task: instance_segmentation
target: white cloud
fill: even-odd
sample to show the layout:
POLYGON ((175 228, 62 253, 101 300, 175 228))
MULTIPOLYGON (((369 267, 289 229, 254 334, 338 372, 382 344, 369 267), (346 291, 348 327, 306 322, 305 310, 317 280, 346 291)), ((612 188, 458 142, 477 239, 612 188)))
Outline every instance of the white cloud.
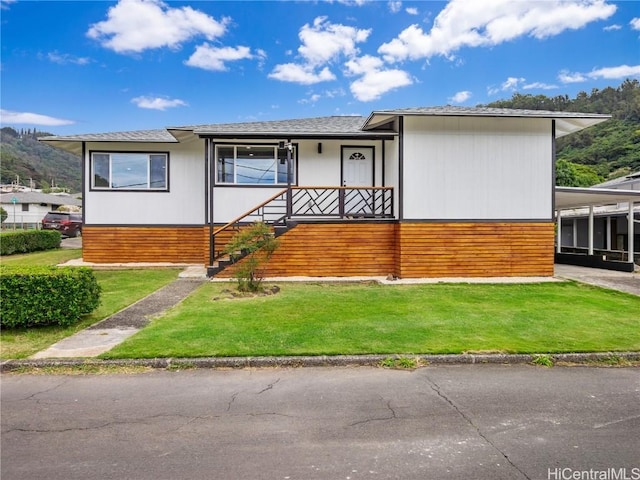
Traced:
POLYGON ((0 0, 0 9, 5 10, 9 9, 9 5, 14 3, 18 0, 0 0))
POLYGON ((225 18, 219 21, 204 13, 187 6, 179 8, 173 8, 159 0, 120 0, 117 4, 109 9, 107 15, 107 20, 91 25, 87 32, 87 36, 98 41, 105 47, 120 53, 130 53, 141 52, 147 49, 166 47, 179 48, 183 42, 202 36, 209 40, 222 36, 226 30, 226 26, 229 20, 225 18))
POLYGON ((16 112, 2 109, 0 112, 0 123, 5 124, 23 124, 49 126, 61 126, 74 124, 75 122, 70 120, 62 119, 40 114, 28 112, 16 112))
POLYGON ((582 73, 578 72, 571 72, 564 70, 559 73, 558 78, 562 83, 573 83, 584 82, 590 79, 624 79, 630 77, 640 77, 640 65, 628 66, 630 65, 619 65, 621 66, 607 67, 592 70, 591 72, 582 73))
POLYGON ((527 90, 531 89, 546 90, 550 90, 560 88, 556 85, 543 83, 541 82, 534 82, 532 83, 523 85, 523 89, 527 90))
POLYGON ((290 63, 277 65, 274 69, 267 77, 282 81, 309 85, 321 82, 335 80, 336 78, 334 74, 326 67, 317 72, 312 67, 290 63))
POLYGON ((232 47, 214 47, 207 43, 198 46, 195 51, 185 63, 186 65, 212 71, 226 71, 228 68, 225 63, 238 60, 258 58, 260 54, 252 55, 249 47, 244 46, 232 47))
POLYGON ((630 22, 631 28, 634 30, 640 30, 640 17, 635 17, 637 18, 633 18, 630 22))
POLYGON ((388 2, 389 10, 393 13, 397 13, 401 10, 402 6, 402 1, 400 1, 392 0, 388 2))
POLYGON ((586 74, 590 78, 596 79, 600 78, 609 79, 623 79, 629 77, 636 77, 640 76, 640 65, 631 66, 627 65, 621 65, 614 67, 607 67, 594 70, 586 74))
POLYGON ((358 50, 355 44, 366 41, 371 31, 370 29, 365 30, 339 24, 333 24, 327 21, 327 17, 318 17, 314 20, 313 25, 306 24, 300 29, 299 36, 302 44, 298 49, 299 53, 309 65, 321 65, 331 61, 342 55, 349 57, 357 54, 358 50))
POLYGON ((558 80, 562 83, 576 83, 583 82, 587 80, 587 78, 584 74, 576 72, 571 72, 567 70, 562 70, 558 75, 558 80))
POLYGON ((412 15, 417 16, 419 13, 418 9, 414 7, 409 7, 405 9, 406 13, 407 13, 410 15, 412 15))
POLYGON ((345 63, 348 75, 361 75, 360 78, 351 83, 350 90, 356 99, 364 102, 368 101, 377 100, 382 95, 392 90, 406 86, 411 85, 413 81, 408 73, 404 71, 396 69, 384 69, 382 60, 376 57, 366 55, 362 57, 352 59, 345 63))
POLYGON ((456 94, 449 98, 449 102, 454 103, 463 103, 472 97, 472 92, 468 91, 461 91, 456 93, 456 94))
POLYGON ((86 65, 91 63, 91 59, 87 57, 76 57, 72 55, 68 54, 62 54, 56 51, 48 53, 46 57, 49 61, 62 65, 70 64, 81 65, 86 65))
POLYGON ((327 65, 343 57, 351 58, 359 53, 356 43, 365 42, 371 31, 328 22, 326 17, 317 17, 312 25, 306 24, 300 29, 299 36, 301 43, 298 52, 303 61, 299 63, 278 64, 268 76, 277 80, 309 85, 325 81, 335 80, 336 76, 332 73, 327 65))
POLYGON ((491 96, 500 92, 515 91, 519 88, 521 83, 525 82, 526 79, 521 77, 509 77, 498 87, 492 86, 488 88, 488 92, 491 96))
POLYGON ((141 96, 132 99, 131 102, 138 106, 140 108, 164 111, 169 108, 184 106, 188 105, 187 103, 179 99, 173 99, 162 97, 141 96))
POLYGON ((604 31, 614 31, 621 30, 622 28, 622 26, 617 24, 613 24, 603 28, 604 31))
POLYGON ((524 36, 529 36, 540 39, 556 35, 568 29, 579 29, 593 21, 609 18, 616 10, 616 6, 607 4, 605 0, 585 0, 578 2, 567 2, 560 0, 552 0, 536 2, 525 2, 509 0, 495 0, 491 2, 460 0, 451 0, 435 19, 432 29, 427 33, 417 24, 409 26, 394 39, 382 45, 378 50, 388 62, 426 59, 439 55, 449 58, 458 50, 464 47, 484 47, 497 45, 524 36))

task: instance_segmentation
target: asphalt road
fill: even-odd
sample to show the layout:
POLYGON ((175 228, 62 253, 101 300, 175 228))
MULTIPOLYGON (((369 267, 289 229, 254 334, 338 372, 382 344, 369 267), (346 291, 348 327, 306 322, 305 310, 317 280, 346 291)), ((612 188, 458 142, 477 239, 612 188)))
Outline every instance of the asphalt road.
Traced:
POLYGON ((283 479, 561 479, 574 472, 594 471, 625 472, 625 479, 640 478, 640 368, 543 367, 490 365, 424 367, 413 372, 372 368, 307 368, 291 369, 159 371, 129 375, 40 376, 4 374, 2 380, 2 453, 1 476, 3 480, 72 479, 283 479))

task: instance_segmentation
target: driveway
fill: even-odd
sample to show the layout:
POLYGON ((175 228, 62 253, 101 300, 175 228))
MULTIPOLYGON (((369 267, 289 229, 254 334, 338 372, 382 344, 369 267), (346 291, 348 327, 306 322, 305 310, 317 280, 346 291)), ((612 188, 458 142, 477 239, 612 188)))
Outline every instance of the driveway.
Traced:
POLYGON ((83 237, 80 236, 73 238, 63 238, 61 242, 61 247, 64 248, 82 248, 82 238, 83 237))
POLYGON ((327 368, 159 371, 128 375, 41 376, 4 374, 2 381, 2 478, 16 480, 171 479, 332 479, 492 479, 605 478, 565 476, 578 472, 624 471, 626 475, 608 478, 640 478, 640 368, 543 367, 494 365, 430 366, 410 372, 377 368, 327 368))
POLYGON ((630 293, 636 295, 640 295, 640 272, 632 273, 568 265, 555 264, 555 277, 564 278, 578 281, 594 285, 630 293))

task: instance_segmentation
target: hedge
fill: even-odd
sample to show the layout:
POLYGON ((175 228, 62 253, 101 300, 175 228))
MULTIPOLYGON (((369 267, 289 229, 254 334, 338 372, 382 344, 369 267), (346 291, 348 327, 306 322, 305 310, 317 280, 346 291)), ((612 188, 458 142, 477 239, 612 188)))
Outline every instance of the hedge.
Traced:
POLYGON ((19 253, 27 253, 35 251, 60 248, 61 242, 61 236, 60 232, 53 230, 24 230, 22 231, 8 232, 0 234, 0 255, 9 255, 19 253))
POLYGON ((50 325, 68 326, 74 324, 84 315, 91 313, 100 303, 100 288, 92 271, 88 268, 56 267, 34 267, 0 266, 0 325, 4 328, 26 327, 50 325))

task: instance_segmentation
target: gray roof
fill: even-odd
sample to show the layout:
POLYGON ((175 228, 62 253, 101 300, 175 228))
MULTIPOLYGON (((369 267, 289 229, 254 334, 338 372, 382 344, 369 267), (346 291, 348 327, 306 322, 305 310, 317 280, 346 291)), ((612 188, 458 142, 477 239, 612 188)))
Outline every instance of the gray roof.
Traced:
POLYGON ((595 185, 595 187, 610 188, 626 188, 630 185, 640 181, 640 170, 627 175, 595 185))
POLYGON ((364 124, 363 129, 373 129, 385 124, 399 116, 465 116, 488 117, 521 118, 544 118, 556 120, 556 137, 560 137, 602 122, 609 119, 611 115, 571 112, 517 109, 477 107, 443 106, 441 107, 423 107, 373 111, 364 124))
MULTIPOLYGON (((364 117, 360 116, 331 116, 323 117, 270 121, 200 125, 170 128, 169 130, 188 130, 200 135, 233 136, 277 136, 285 138, 288 136, 299 137, 366 136, 371 136, 370 132, 363 131, 364 117)), ((389 130, 388 134, 392 135, 396 133, 389 130)))
POLYGON ((418 107, 410 108, 374 111, 373 114, 414 115, 445 116, 482 116, 523 117, 564 118, 610 118, 610 115, 599 114, 556 111, 501 108, 479 107, 445 106, 437 106, 435 107, 418 107))
POLYGON ((61 136, 50 136, 38 138, 41 141, 47 142, 54 141, 75 141, 118 142, 162 142, 177 143, 176 138, 165 129, 158 129, 156 130, 126 131, 120 132, 101 133, 93 134, 85 134, 61 136))
POLYGON ((381 138, 398 135, 387 126, 398 116, 416 115, 427 116, 470 116, 547 118, 556 120, 556 136, 562 136, 606 120, 611 116, 601 114, 508 109, 477 107, 478 108, 446 106, 444 107, 425 107, 375 111, 367 118, 360 116, 334 116, 299 119, 254 122, 212 124, 170 127, 166 129, 58 136, 43 137, 38 140, 77 154, 81 154, 81 142, 136 142, 159 143, 177 143, 191 138, 195 135, 224 137, 229 138, 264 137, 285 139, 292 138, 381 138))
POLYGON ((13 204, 12 200, 15 196, 18 204, 37 204, 68 205, 82 206, 82 201, 69 195, 57 195, 38 192, 10 192, 0 194, 0 203, 5 204, 13 204))

